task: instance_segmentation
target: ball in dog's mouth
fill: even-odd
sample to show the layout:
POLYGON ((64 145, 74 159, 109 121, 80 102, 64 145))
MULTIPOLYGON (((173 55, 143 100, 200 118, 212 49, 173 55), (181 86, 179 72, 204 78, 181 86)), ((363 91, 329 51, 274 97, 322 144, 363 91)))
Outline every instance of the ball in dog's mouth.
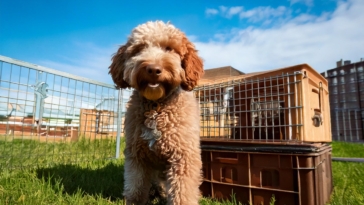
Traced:
POLYGON ((148 83, 147 87, 146 87, 142 93, 142 94, 146 99, 150 100, 155 101, 165 96, 165 90, 163 86, 161 84, 157 83, 148 83))

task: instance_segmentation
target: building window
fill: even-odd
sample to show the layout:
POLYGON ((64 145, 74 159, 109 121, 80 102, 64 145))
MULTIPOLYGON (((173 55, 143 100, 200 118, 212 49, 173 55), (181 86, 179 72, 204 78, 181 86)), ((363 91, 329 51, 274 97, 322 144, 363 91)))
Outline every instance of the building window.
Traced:
POLYGON ((345 85, 341 85, 340 93, 345 93, 346 91, 345 85))
POLYGON ((345 77, 340 77, 340 83, 345 83, 345 77))
POLYGON ((334 95, 330 97, 332 103, 337 103, 338 101, 338 99, 336 95, 334 95))
POLYGON ((332 84, 335 85, 337 84, 337 78, 335 77, 333 78, 332 79, 332 84))
POLYGON ((358 79, 360 80, 364 80, 364 72, 360 72, 362 73, 358 73, 358 79))
POLYGON ((352 95, 349 97, 349 101, 355 101, 353 102, 357 101, 357 96, 356 95, 352 95))
POLYGON ((350 73, 355 73, 356 69, 355 71, 355 68, 351 68, 350 71, 350 73))
POLYGON ((332 87, 332 92, 333 94, 337 94, 338 91, 336 86, 334 87, 332 87))
POLYGON ((330 74, 330 76, 336 76, 337 75, 337 71, 332 71, 330 74))
POLYGON ((346 102, 346 100, 344 96, 340 98, 340 102, 346 102))
POLYGON ((355 82, 355 76, 351 76, 350 79, 351 82, 355 82))
POLYGON ((357 86, 355 85, 351 86, 350 87, 350 91, 354 92, 357 91, 357 86))
POLYGON ((342 68, 340 71, 341 76, 342 75, 346 74, 345 73, 345 72, 342 68))

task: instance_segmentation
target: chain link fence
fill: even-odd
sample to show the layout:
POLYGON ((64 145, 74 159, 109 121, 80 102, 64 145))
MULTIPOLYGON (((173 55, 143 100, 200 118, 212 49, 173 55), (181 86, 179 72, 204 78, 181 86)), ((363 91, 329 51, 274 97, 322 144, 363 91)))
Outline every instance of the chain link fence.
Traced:
POLYGON ((1 56, 0 57, 0 167, 11 168, 30 166, 36 166, 40 164, 63 163, 72 163, 111 158, 118 158, 120 153, 120 141, 122 129, 123 116, 125 112, 125 103, 130 95, 131 90, 117 90, 114 86, 51 69, 1 56))

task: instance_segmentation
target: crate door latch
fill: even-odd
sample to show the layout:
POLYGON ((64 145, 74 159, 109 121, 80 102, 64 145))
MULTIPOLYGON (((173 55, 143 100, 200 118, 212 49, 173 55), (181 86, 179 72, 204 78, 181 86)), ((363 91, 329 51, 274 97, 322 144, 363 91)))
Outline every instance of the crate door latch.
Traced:
POLYGON ((318 94, 318 96, 319 108, 315 108, 314 111, 314 116, 312 117, 313 123, 315 127, 318 127, 323 124, 323 119, 321 107, 321 100, 322 86, 322 82, 320 82, 319 85, 319 89, 317 89, 313 88, 312 91, 313 92, 317 94, 318 94))

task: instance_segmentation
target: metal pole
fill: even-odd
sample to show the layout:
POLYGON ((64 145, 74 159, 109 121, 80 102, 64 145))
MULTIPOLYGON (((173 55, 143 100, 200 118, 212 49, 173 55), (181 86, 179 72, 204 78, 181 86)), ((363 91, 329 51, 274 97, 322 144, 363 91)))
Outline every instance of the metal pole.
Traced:
POLYGON ((117 117, 117 130, 116 147, 116 154, 115 158, 118 159, 120 156, 120 147, 121 129, 121 123, 122 107, 122 101, 123 97, 121 88, 119 88, 118 97, 117 117))

